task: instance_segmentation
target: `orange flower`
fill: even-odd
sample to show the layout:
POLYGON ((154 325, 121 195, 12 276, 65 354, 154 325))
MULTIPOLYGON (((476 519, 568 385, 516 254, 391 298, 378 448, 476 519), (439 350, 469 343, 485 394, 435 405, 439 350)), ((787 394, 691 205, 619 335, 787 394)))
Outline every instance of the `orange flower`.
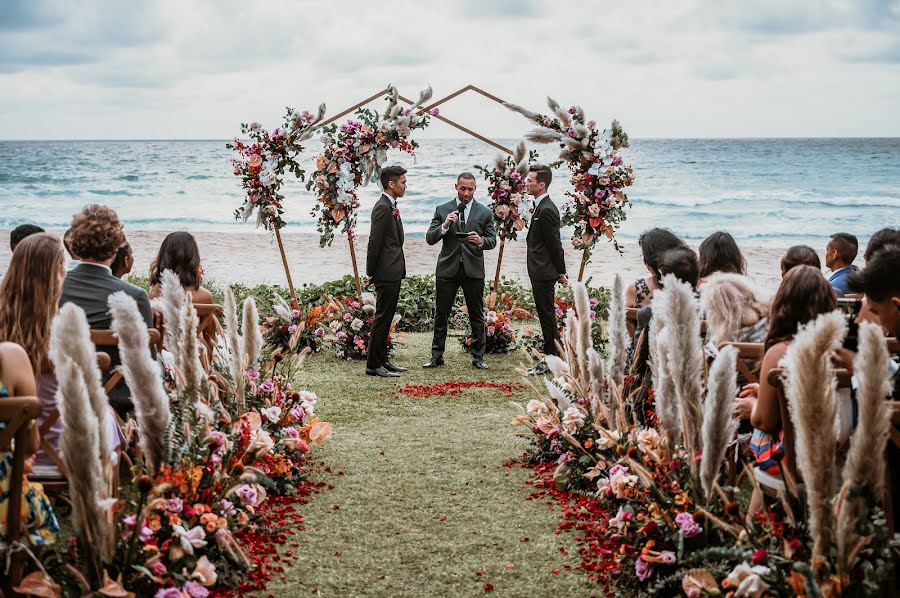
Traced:
POLYGON ((319 445, 323 444, 331 438, 333 432, 331 424, 327 422, 317 422, 311 426, 309 434, 310 439, 314 444, 319 445))
POLYGON ((316 166, 317 170, 323 170, 327 164, 327 159, 324 154, 319 156, 316 159, 316 166))
POLYGON ((263 161, 261 155, 255 153, 248 162, 248 166, 252 168, 260 168, 263 161))
POLYGON ((210 508, 206 504, 202 503, 197 503, 193 505, 193 509, 196 515, 202 515, 210 512, 210 508))
POLYGON ((201 516, 200 521, 206 531, 211 533, 215 531, 219 525, 219 518, 216 514, 212 513, 206 513, 201 516))

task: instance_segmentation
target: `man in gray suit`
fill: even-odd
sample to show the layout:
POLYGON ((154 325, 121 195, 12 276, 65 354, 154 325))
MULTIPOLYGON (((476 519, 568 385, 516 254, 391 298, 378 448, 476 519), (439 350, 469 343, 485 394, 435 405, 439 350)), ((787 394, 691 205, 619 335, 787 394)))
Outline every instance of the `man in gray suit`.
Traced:
POLYGON ((439 241, 443 242, 436 269, 436 308, 431 360, 422 366, 428 368, 442 366, 449 317, 458 289, 462 287, 467 306, 472 333, 471 353, 473 368, 487 369, 484 359, 486 337, 483 308, 485 273, 483 251, 493 249, 497 242, 492 213, 487 207, 473 200, 476 187, 475 177, 470 173, 466 172, 459 175, 455 186, 457 198, 437 207, 426 237, 427 244, 434 245, 439 241))
MULTIPOLYGON (((148 295, 144 290, 113 276, 110 266, 118 250, 125 242, 123 227, 114 210, 93 203, 74 216, 68 236, 72 253, 79 257, 80 263, 65 276, 60 304, 71 302, 84 309, 90 329, 108 329, 112 326, 107 297, 116 292, 123 291, 134 299, 148 328, 153 326, 153 317, 148 295)), ((129 391, 123 380, 109 394, 110 403, 123 419, 133 408, 129 391)), ((121 364, 117 346, 103 346, 96 349, 109 353, 113 367, 121 364)), ((103 381, 110 376, 106 373, 103 381)))

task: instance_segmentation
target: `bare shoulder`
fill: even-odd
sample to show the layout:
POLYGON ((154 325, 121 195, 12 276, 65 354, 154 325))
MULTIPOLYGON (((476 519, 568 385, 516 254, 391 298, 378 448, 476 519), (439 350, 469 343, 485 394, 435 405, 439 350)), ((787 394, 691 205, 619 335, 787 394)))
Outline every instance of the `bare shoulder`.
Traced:
POLYGON ((196 304, 214 304, 214 299, 212 293, 206 288, 201 286, 197 291, 193 292, 193 302, 196 304))
POLYGON ((26 351, 20 345, 10 342, 1 342, 0 347, 0 378, 12 396, 26 396, 35 394, 35 380, 30 359, 26 351))

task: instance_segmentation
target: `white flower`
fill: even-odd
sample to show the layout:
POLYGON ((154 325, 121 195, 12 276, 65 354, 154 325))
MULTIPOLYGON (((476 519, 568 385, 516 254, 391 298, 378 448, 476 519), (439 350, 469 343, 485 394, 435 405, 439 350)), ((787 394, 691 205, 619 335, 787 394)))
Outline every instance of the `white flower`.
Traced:
POLYGON ((585 414, 576 407, 572 406, 565 411, 562 422, 567 433, 573 433, 584 425, 585 418, 585 414))
POLYGON ((355 332, 357 332, 362 328, 363 324, 362 320, 358 318, 354 318, 350 325, 351 329, 355 332))
POLYGON ((270 187, 275 184, 277 180, 277 176, 273 170, 265 169, 260 173, 259 178, 261 184, 266 187, 270 187))
POLYGON ((640 450, 644 452, 650 452, 658 448, 660 439, 659 434, 654 428, 644 428, 639 432, 637 432, 635 439, 640 450))
POLYGON ((495 311, 489 311, 485 317, 485 321, 487 325, 492 325, 496 323, 498 319, 498 317, 495 311))
POLYGON ((638 480, 637 475, 629 474, 627 467, 617 464, 610 468, 610 472, 609 478, 599 478, 597 484, 598 490, 602 493, 608 490, 612 491, 618 499, 624 498, 626 489, 636 484, 638 480))
POLYGON ((307 402, 314 406, 317 404, 317 395, 313 392, 305 390, 299 392, 300 400, 304 402, 307 402))
POLYGON ((751 567, 745 563, 736 566, 732 572, 728 575, 727 579, 733 587, 737 588, 734 594, 735 598, 761 598, 769 588, 768 584, 762 580, 760 576, 765 575, 769 573, 769 568, 761 565, 751 567))
POLYGON ((262 449, 271 450, 274 446, 274 441, 269 433, 262 429, 255 430, 256 431, 251 439, 250 449, 262 449))
POLYGON ((621 433, 619 431, 611 430, 602 431, 597 439, 596 444, 599 449, 604 450, 614 448, 618 443, 621 437, 621 433))
POLYGON ((627 525, 627 518, 624 517, 625 513, 626 513, 620 505, 617 513, 614 518, 609 519, 609 526, 617 528, 619 531, 621 534, 627 525))
POLYGON ((186 553, 190 554, 194 554, 194 549, 204 547, 208 544, 205 539, 206 534, 202 527, 196 526, 189 531, 181 525, 173 525, 172 528, 175 536, 179 538, 181 546, 186 553))
POLYGON ((526 406, 526 410, 528 414, 533 416, 542 415, 547 413, 549 409, 546 403, 542 401, 535 399, 531 399, 526 406))
POLYGON ((280 407, 276 406, 273 406, 262 410, 263 415, 272 423, 276 423, 279 421, 282 411, 280 407))
POLYGON ((341 321, 336 319, 337 320, 332 320, 329 325, 330 329, 335 332, 341 329, 342 325, 341 321))

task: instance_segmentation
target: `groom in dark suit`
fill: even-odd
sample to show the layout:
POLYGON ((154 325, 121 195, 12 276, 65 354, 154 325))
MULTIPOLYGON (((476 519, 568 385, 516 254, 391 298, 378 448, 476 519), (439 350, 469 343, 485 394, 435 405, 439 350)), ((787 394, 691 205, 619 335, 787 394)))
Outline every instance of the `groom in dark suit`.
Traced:
POLYGON ((405 169, 399 166, 388 166, 382 170, 380 178, 383 192, 372 211, 366 263, 366 273, 376 287, 376 312, 370 335, 367 353, 366 375, 385 377, 399 377, 399 373, 408 370, 391 363, 388 358, 387 340, 398 302, 401 283, 406 274, 405 257, 403 251, 404 233, 397 200, 405 194, 407 178, 405 169))
MULTIPOLYGON (((526 180, 528 194, 533 195, 535 205, 527 235, 527 267, 532 286, 534 300, 541 327, 543 338, 543 354, 548 355, 557 355, 555 341, 559 339, 556 320, 555 291, 555 283, 567 284, 566 266, 560 235, 560 216, 557 207, 551 200, 547 191, 552 179, 552 173, 549 167, 542 165, 534 165, 529 170, 526 180)), ((529 375, 541 375, 549 371, 545 362, 541 362, 529 371, 529 375)))
POLYGON ((476 187, 475 177, 470 173, 466 172, 459 175, 455 186, 457 198, 437 207, 426 237, 427 244, 433 245, 442 240, 442 247, 436 267, 436 308, 431 360, 422 366, 426 368, 438 367, 444 363, 443 357, 448 326, 448 319, 459 288, 463 287, 472 333, 471 353, 473 368, 487 369, 484 359, 486 335, 483 307, 485 273, 483 251, 493 249, 496 245, 496 234, 491 211, 473 199, 476 187))

